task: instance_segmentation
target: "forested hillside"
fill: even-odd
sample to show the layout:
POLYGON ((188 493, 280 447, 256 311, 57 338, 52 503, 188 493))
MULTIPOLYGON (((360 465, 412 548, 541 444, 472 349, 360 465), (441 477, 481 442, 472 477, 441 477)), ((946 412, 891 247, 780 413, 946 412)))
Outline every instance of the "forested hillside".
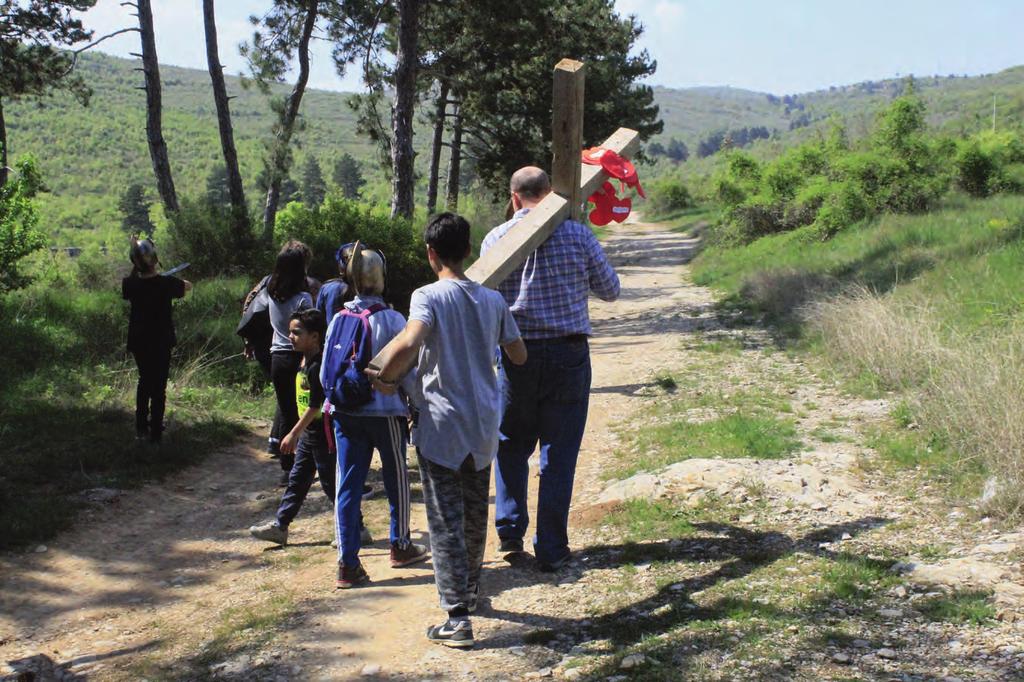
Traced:
MULTIPOLYGON (((58 95, 37 103, 25 102, 9 105, 6 115, 12 158, 27 152, 35 155, 52 194, 39 202, 45 230, 63 243, 91 242, 82 230, 107 232, 121 221, 116 207, 119 194, 131 181, 153 186, 153 174, 146 146, 144 96, 136 62, 96 53, 81 56, 79 66, 94 91, 90 105, 84 108, 65 95, 58 95)), ((222 161, 209 75, 201 70, 161 66, 164 91, 164 131, 176 180, 185 196, 204 192, 207 177, 222 161)), ((344 151, 368 162, 374 154, 371 142, 356 133, 355 117, 346 102, 346 94, 311 90, 303 100, 302 116, 306 126, 294 135, 300 148, 292 175, 298 177, 305 154, 315 154, 328 178, 334 161, 344 151)), ((273 118, 267 99, 254 88, 243 88, 238 77, 228 78, 229 94, 235 96, 231 104, 242 175, 249 191, 255 188, 273 118)), ((363 173, 377 173, 376 165, 366 162, 363 173)))
MULTIPOLYGON (((133 181, 152 186, 152 172, 145 142, 143 94, 135 61, 95 53, 82 55, 78 65, 94 92, 90 105, 84 108, 64 94, 40 101, 8 104, 6 114, 12 158, 27 152, 35 155, 52 194, 40 201, 44 229, 60 244, 86 244, 113 237, 119 230, 118 195, 133 181)), ((905 79, 867 82, 797 95, 779 96, 734 88, 704 87, 683 89, 655 88, 655 99, 666 127, 650 143, 656 165, 646 175, 661 174, 673 167, 663 155, 673 140, 685 145, 692 164, 702 151, 711 153, 728 137, 738 147, 767 134, 772 139, 753 144, 765 154, 802 140, 824 128, 832 115, 843 117, 850 137, 861 137, 869 131, 877 109, 905 87, 905 79)), ((163 66, 165 134, 177 183, 185 196, 205 193, 207 177, 222 163, 208 73, 201 70, 163 66)), ((1024 66, 987 76, 918 78, 913 83, 927 106, 929 124, 955 132, 971 132, 990 124, 994 95, 997 121, 1020 121, 1024 106, 1024 66)), ((328 179, 335 160, 345 151, 363 162, 367 196, 386 204, 388 196, 372 142, 356 133, 355 117, 344 93, 310 90, 303 101, 302 118, 306 126, 296 133, 298 148, 291 176, 297 181, 307 155, 315 156, 328 179)), ((253 202, 257 199, 256 186, 273 117, 267 99, 254 88, 244 88, 239 77, 227 78, 242 174, 253 202)), ((429 139, 421 133, 415 141, 421 150, 429 139)))

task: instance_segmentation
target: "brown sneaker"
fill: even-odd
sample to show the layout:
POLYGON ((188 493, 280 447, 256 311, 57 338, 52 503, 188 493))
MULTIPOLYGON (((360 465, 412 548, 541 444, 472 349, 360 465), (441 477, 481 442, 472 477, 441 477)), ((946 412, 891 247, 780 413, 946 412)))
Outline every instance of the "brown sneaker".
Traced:
POLYGON ((397 568, 407 566, 421 562, 427 559, 429 555, 426 547, 422 545, 411 543, 405 548, 400 548, 396 543, 392 543, 390 553, 390 563, 392 568, 397 568))
POLYGON ((359 564, 351 567, 345 566, 339 562, 338 569, 338 575, 336 585, 337 589, 348 589, 364 583, 369 582, 369 577, 364 568, 359 564))

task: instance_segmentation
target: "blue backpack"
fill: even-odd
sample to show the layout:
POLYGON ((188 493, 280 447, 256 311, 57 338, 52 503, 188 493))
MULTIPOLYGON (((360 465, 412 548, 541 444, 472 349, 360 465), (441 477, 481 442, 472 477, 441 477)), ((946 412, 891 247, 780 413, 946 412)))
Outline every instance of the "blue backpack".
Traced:
POLYGON ((327 401, 336 408, 354 409, 365 405, 373 400, 372 386, 364 371, 372 358, 372 336, 369 323, 369 316, 388 308, 379 302, 357 314, 343 307, 335 316, 324 345, 322 383, 327 401))

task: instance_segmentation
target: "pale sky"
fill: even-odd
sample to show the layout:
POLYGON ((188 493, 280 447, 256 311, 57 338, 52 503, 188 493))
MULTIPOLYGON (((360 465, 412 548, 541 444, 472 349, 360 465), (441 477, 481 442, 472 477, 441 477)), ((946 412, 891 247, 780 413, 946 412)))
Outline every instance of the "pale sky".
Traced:
MULTIPOLYGON (((614 0, 619 12, 636 14, 647 29, 639 42, 658 62, 658 72, 647 82, 663 86, 726 85, 783 94, 900 75, 964 74, 977 75, 1024 63, 1024 43, 1019 34, 1024 22, 1024 0, 862 0, 855 2, 832 0, 614 0)), ((206 69, 201 0, 152 0, 161 63, 206 69)), ((230 74, 237 74, 246 68, 236 46, 253 33, 247 16, 267 11, 270 0, 220 0, 216 3, 221 59, 230 74)), ((339 79, 330 58, 330 46, 322 41, 314 46, 310 85, 315 88, 353 91, 361 89, 357 71, 339 79)), ((120 6, 118 0, 100 0, 85 18, 98 35, 133 24, 128 9, 120 6)), ((126 34, 105 42, 99 50, 122 56, 138 51, 138 35, 126 34)))

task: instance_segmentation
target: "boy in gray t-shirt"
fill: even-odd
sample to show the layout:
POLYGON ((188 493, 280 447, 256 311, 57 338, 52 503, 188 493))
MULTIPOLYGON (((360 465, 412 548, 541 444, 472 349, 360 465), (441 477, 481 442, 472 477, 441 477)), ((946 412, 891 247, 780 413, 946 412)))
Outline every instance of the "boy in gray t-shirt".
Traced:
POLYGON ((470 280, 464 275, 463 262, 470 252, 470 227, 463 217, 445 212, 433 218, 424 231, 428 259, 439 280, 413 292, 408 323, 392 344, 393 352, 378 371, 367 369, 377 391, 394 392, 401 371, 418 352, 417 386, 420 400, 417 439, 417 451, 428 521, 436 583, 442 608, 449 612, 446 622, 429 628, 426 637, 448 646, 466 648, 474 645, 469 613, 475 610, 487 532, 490 468, 497 451, 502 400, 495 351, 500 344, 511 363, 524 364, 527 350, 503 296, 470 280))

